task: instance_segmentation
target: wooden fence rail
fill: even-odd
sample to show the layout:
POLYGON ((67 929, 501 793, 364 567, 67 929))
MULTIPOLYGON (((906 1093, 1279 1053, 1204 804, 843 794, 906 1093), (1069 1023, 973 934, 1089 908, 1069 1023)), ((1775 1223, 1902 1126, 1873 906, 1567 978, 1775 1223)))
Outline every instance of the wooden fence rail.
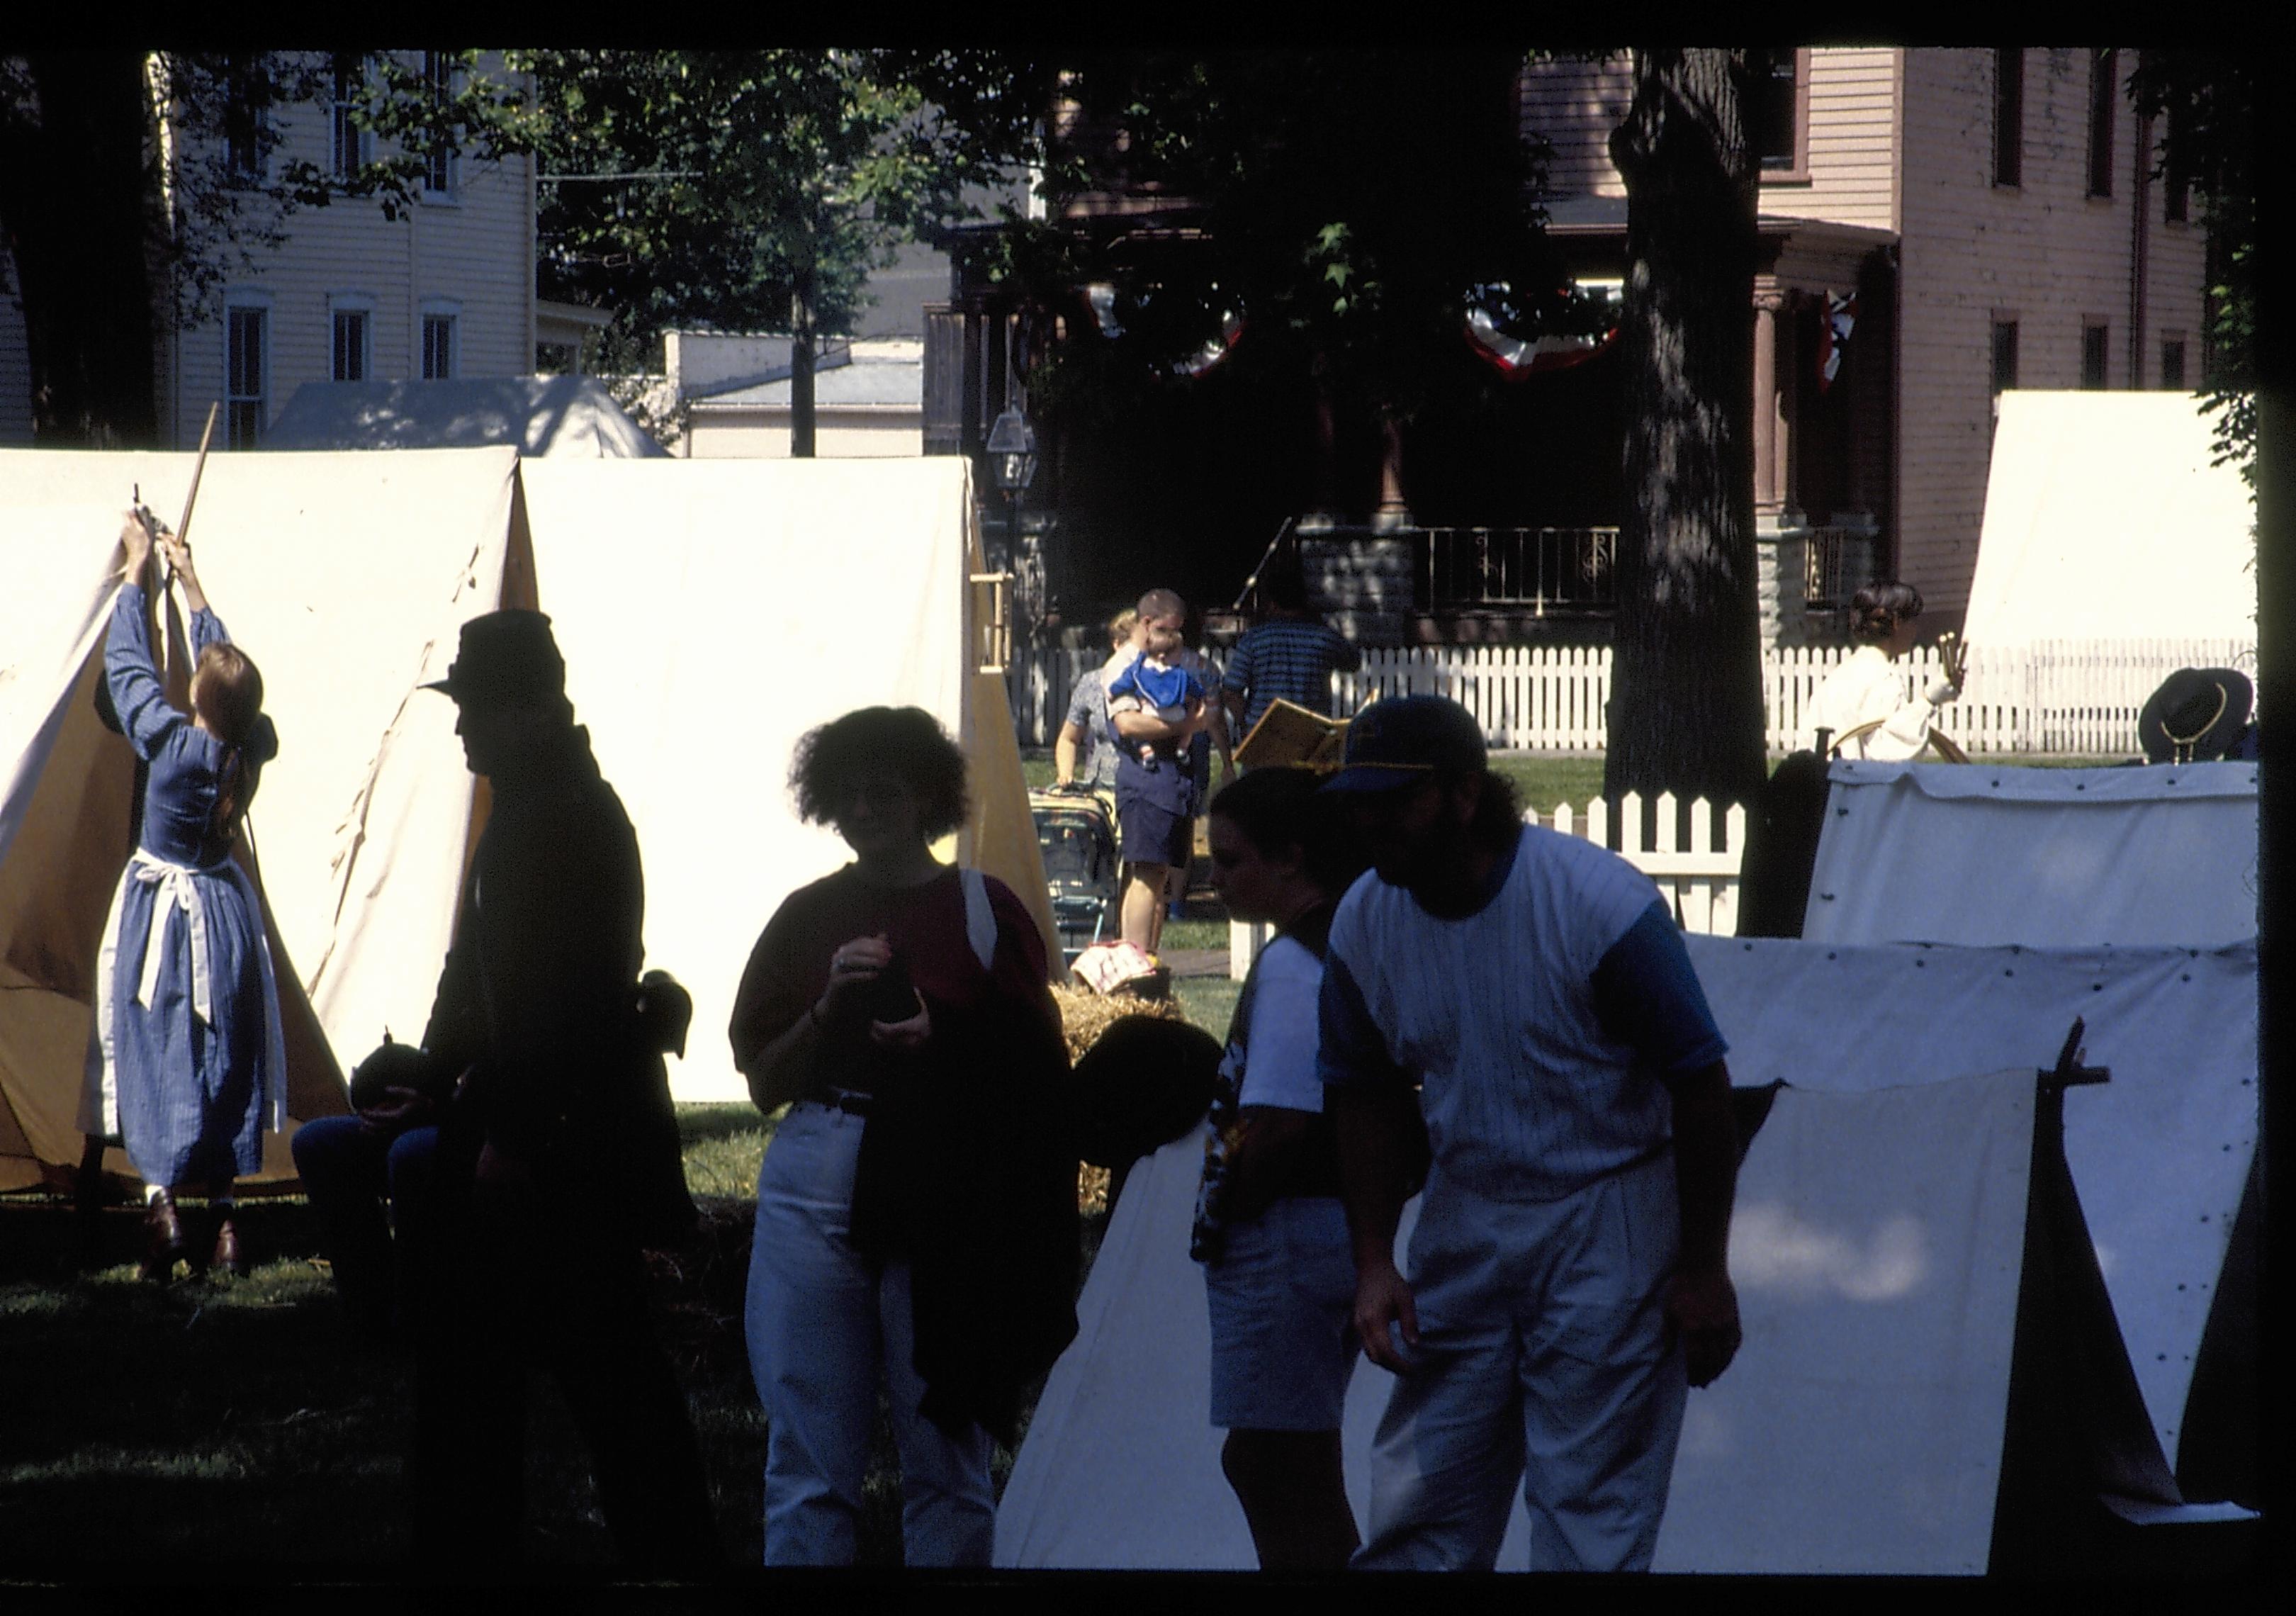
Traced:
MULTIPOLYGON (((2117 756, 2137 752, 2136 719, 2148 695, 2176 668, 2224 666, 2255 674, 2254 646, 2229 639, 2040 641, 2024 647, 1972 647, 1960 700, 1944 708, 1939 726, 1968 751, 2117 756)), ((1360 670, 1333 677, 1334 711, 1353 712, 1375 696, 1434 693, 1453 698, 1474 713, 1493 748, 1597 752, 1605 746, 1611 660, 1608 647, 1450 646, 1366 650, 1360 670)), ((1006 677, 1016 729, 1023 745, 1051 745, 1078 678, 1103 661, 1105 653, 1037 647, 1017 651, 1006 677)), ((1844 648, 1776 648, 1763 653, 1767 746, 1781 752, 1808 743, 1803 717, 1818 686, 1850 653, 1844 648)), ((1935 647, 1923 647, 1899 663, 1909 695, 1918 695, 1939 670, 1935 647)))

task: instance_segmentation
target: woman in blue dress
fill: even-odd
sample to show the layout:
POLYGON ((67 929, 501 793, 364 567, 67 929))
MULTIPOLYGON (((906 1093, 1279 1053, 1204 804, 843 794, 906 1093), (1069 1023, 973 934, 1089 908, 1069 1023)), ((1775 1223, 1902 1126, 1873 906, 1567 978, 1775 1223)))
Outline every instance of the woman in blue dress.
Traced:
POLYGON ((234 1180, 260 1169, 263 1131, 284 1126, 285 1072, 276 989, 258 893, 230 852, 264 763, 276 752, 275 731, 261 710, 261 677, 207 605, 187 545, 137 511, 122 529, 126 570, 108 633, 104 671, 123 732, 150 770, 138 842, 114 897, 98 962, 96 1013, 104 1128, 119 1136, 149 1198, 147 1273, 165 1280, 179 1256, 235 1274, 245 1270, 233 1216, 234 1180), (156 536, 184 590, 195 660, 190 717, 168 702, 152 654, 144 580, 156 536), (214 1244, 203 1251, 190 1243, 173 1200, 177 1190, 206 1191, 217 1212, 214 1244))

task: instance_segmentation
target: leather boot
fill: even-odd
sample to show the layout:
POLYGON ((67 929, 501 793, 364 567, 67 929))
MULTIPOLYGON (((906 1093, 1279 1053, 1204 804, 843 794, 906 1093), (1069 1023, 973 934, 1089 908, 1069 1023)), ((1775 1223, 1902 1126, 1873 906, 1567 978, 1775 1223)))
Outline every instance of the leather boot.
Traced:
POLYGON ((143 1265, 144 1276, 164 1283, 171 1277, 175 1261, 187 1255, 188 1243, 179 1213, 169 1193, 163 1191, 151 1199, 147 1212, 147 1251, 143 1265))
POLYGON ((245 1276, 250 1266, 244 1258, 234 1219, 229 1210, 225 1210, 218 1225, 216 1240, 209 1265, 210 1272, 220 1272, 236 1277, 245 1276))

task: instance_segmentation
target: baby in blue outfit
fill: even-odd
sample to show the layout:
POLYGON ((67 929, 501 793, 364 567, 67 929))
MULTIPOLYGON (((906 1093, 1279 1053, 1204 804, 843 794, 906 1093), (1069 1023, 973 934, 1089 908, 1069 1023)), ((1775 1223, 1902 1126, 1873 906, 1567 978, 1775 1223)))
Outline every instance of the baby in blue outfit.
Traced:
MULTIPOLYGON (((1106 688, 1110 713, 1148 710, 1163 722, 1177 725, 1196 710, 1207 693, 1198 675, 1186 666, 1168 663, 1149 652, 1143 652, 1115 677, 1106 688)), ((1138 751, 1143 763, 1152 762, 1158 748, 1152 743, 1143 742, 1138 751)))

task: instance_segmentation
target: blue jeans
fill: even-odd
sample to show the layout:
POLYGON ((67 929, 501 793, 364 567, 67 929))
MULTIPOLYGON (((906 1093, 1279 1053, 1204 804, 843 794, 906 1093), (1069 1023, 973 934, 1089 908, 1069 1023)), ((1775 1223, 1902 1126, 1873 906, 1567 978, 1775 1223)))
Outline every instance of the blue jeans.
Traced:
POLYGON ((880 1266, 862 1259, 849 1244, 851 1194, 864 1120, 829 1107, 800 1102, 777 1128, 760 1170, 756 1226, 745 1304, 747 1342, 756 1386, 769 1422, 765 1481, 765 1564, 842 1565, 855 1562, 881 1369, 884 1377, 902 1478, 905 1563, 909 1567, 986 1567, 993 1549, 995 1504, 989 1472, 992 1442, 978 1426, 954 1439, 917 1411, 925 1387, 914 1369, 908 1267, 899 1261, 880 1266))
POLYGON ((410 1279, 436 1249, 439 1219, 435 1169, 439 1130, 434 1127, 412 1128, 394 1136, 370 1130, 357 1116, 337 1116, 308 1121, 292 1136, 291 1149, 311 1205, 320 1219, 322 1241, 346 1307, 361 1327, 379 1333, 412 1327, 405 1313, 413 1292, 410 1279))

